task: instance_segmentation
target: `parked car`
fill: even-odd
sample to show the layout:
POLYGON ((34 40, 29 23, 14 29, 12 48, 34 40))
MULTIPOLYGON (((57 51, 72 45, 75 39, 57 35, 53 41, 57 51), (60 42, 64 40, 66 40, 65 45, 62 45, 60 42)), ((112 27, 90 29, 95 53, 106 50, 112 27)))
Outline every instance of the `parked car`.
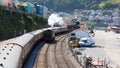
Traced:
POLYGON ((76 34, 75 33, 71 33, 70 36, 71 37, 76 37, 76 34))
POLYGON ((82 37, 84 38, 80 38, 78 43, 80 47, 81 46, 91 46, 95 43, 94 42, 92 37, 82 37))

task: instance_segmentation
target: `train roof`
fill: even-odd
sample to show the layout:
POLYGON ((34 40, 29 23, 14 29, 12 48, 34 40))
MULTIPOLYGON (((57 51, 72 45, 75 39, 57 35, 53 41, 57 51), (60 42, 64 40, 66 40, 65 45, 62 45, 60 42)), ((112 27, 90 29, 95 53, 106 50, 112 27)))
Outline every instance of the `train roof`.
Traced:
POLYGON ((30 33, 34 35, 38 35, 38 34, 43 32, 43 29, 39 29, 31 32, 30 33))
MULTIPOLYGON (((14 41, 13 42, 14 43, 16 43, 22 46, 23 48, 25 44, 26 45, 34 36, 32 34, 26 33, 28 34, 25 34, 19 37, 14 41), (24 39, 23 40, 23 38, 24 38, 24 39)), ((12 42, 11 42, 11 43, 12 43, 12 42)))
POLYGON ((0 68, 18 68, 19 64, 18 66, 19 62, 19 59, 21 55, 22 49, 22 48, 14 44, 6 44, 8 45, 3 45, 0 49, 0 68), (14 59, 13 60, 13 58, 14 58, 14 59))

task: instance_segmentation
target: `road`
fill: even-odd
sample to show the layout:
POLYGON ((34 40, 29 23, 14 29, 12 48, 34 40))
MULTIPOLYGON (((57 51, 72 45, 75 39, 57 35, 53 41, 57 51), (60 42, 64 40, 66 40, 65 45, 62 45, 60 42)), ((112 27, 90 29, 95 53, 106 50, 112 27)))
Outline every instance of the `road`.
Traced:
POLYGON ((85 47, 81 48, 84 50, 81 51, 82 55, 82 56, 87 55, 91 56, 93 59, 94 60, 98 60, 98 58, 101 60, 106 60, 106 62, 109 62, 110 60, 110 65, 114 67, 119 66, 120 66, 120 34, 117 34, 113 32, 112 31, 108 32, 97 30, 95 32, 95 37, 93 37, 94 41, 95 41, 95 45, 92 46, 94 47, 85 47))

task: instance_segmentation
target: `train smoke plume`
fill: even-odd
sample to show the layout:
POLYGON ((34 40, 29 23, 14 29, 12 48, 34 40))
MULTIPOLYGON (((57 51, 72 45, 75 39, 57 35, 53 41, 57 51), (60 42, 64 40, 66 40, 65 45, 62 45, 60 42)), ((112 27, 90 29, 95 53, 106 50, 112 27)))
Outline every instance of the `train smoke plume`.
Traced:
POLYGON ((51 14, 51 15, 48 19, 48 25, 51 25, 49 26, 53 27, 60 26, 58 27, 65 25, 63 18, 64 17, 60 17, 59 14, 55 13, 51 14))

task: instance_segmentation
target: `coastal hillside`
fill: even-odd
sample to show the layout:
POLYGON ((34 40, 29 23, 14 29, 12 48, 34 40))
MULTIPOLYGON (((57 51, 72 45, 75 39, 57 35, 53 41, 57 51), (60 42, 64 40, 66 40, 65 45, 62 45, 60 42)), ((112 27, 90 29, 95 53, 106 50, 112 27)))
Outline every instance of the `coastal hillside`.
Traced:
POLYGON ((46 6, 50 9, 54 11, 58 11, 71 12, 75 9, 80 9, 87 10, 94 9, 92 10, 103 9, 115 9, 120 7, 119 3, 120 5, 120 1, 118 0, 22 0, 20 1, 25 1, 23 2, 28 1, 32 3, 38 2, 38 3, 46 6))

